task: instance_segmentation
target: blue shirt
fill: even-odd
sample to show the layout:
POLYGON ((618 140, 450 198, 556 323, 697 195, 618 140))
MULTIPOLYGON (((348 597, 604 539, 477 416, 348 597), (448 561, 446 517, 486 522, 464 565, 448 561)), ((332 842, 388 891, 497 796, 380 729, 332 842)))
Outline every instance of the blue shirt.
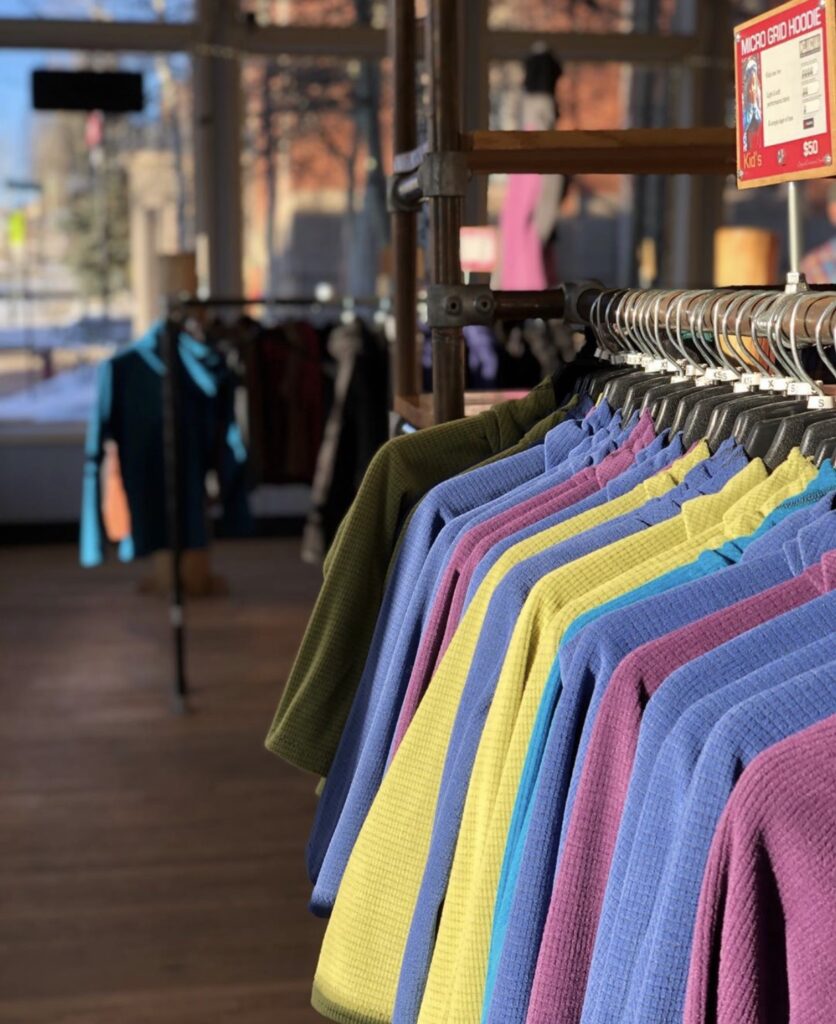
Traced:
MULTIPOLYGON (((410 561, 400 560, 390 578, 363 675, 325 787, 319 802, 307 850, 309 874, 315 884, 310 906, 316 914, 329 914, 355 841, 380 784, 399 711, 420 640, 423 623, 431 607, 435 587, 459 534, 476 522, 571 477, 584 466, 597 463, 630 432, 621 428, 618 413, 606 427, 571 450, 561 466, 553 466, 554 446, 539 477, 467 513, 456 516, 439 532, 428 554, 411 537, 412 525, 403 549, 409 544, 410 561)), ((552 436, 569 424, 560 424, 545 439, 553 444, 552 436)), ((604 415, 599 408, 584 424, 588 422, 604 415)), ((468 474, 468 478, 493 467, 486 467, 468 474)))
MULTIPOLYGON (((405 622, 410 618, 420 628, 422 614, 432 594, 437 575, 460 532, 490 509, 502 508, 518 494, 529 494, 572 476, 580 466, 599 461, 623 436, 620 413, 613 417, 608 406, 601 405, 580 422, 570 418, 550 430, 540 445, 445 481, 433 487, 415 507, 388 574, 384 595, 360 680, 318 807, 307 851, 308 870, 312 883, 318 880, 324 856, 338 822, 366 745, 370 742, 376 751, 379 740, 368 735, 373 713, 384 692, 389 665, 394 657, 408 658, 405 622)), ((321 902, 316 894, 311 909, 327 914, 334 899, 321 902)))
MULTIPOLYGON (((713 834, 738 777, 760 752, 836 713, 836 637, 831 631, 809 646, 699 702, 686 717, 693 733, 704 740, 672 840, 665 870, 639 957, 640 970, 635 972, 626 1004, 630 1009, 627 1020, 635 1024, 651 1021, 667 1024, 682 1020, 692 941, 699 896, 713 834)), ((682 751, 696 753, 684 721, 670 738, 680 740, 682 751)), ((832 629, 832 617, 824 629, 832 629)))
POLYGON ((469 779, 487 713, 513 630, 530 590, 543 576, 588 554, 678 514, 684 502, 700 494, 715 493, 748 463, 741 449, 728 446, 694 468, 677 488, 646 503, 642 508, 584 532, 515 566, 503 579, 493 593, 465 685, 451 735, 440 788, 427 864, 406 944, 393 1017, 394 1024, 415 1021, 423 994, 438 918, 446 890, 469 779))
POLYGON ((599 922, 582 1018, 583 1024, 616 1020, 625 1004, 641 939, 648 925, 674 825, 672 794, 684 779, 672 772, 659 753, 682 715, 704 697, 715 694, 734 681, 764 668, 768 671, 778 659, 819 639, 836 609, 836 594, 826 594, 747 632, 673 672, 652 697, 645 712, 599 922))
POLYGON ((562 838, 561 829, 565 828, 597 711, 613 672, 623 657, 640 645, 788 579, 805 569, 796 535, 809 526, 800 543, 808 543, 807 560, 836 545, 836 518, 829 495, 811 507, 798 509, 754 543, 742 543, 734 553, 745 560, 743 565, 729 566, 732 544, 724 545, 725 556, 717 559, 717 552, 708 552, 695 562, 655 581, 661 592, 604 616, 579 634, 573 658, 566 658, 563 644, 549 683, 562 687, 560 699, 550 716, 541 705, 524 769, 507 842, 495 909, 484 1017, 492 1023, 524 1020, 562 838), (692 580, 666 591, 664 584, 686 579, 699 562, 714 565, 714 575, 706 580, 701 572, 692 580), (535 739, 546 732, 545 741, 535 739))

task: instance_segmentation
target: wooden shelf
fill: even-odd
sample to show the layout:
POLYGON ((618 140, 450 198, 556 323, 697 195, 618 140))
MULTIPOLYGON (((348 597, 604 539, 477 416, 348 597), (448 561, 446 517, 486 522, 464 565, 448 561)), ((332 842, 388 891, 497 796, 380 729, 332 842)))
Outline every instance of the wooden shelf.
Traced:
POLYGON ((652 174, 726 175, 736 172, 735 133, 733 129, 722 127, 679 129, 640 129, 609 131, 482 131, 463 134, 462 141, 470 169, 477 173, 652 174))
MULTIPOLYGON (((429 392, 418 396, 396 396, 394 400, 394 412, 407 422, 420 429, 434 425, 433 406, 433 396, 429 392)), ((465 393, 465 416, 476 415, 504 401, 521 398, 528 394, 527 389, 517 390, 491 391, 477 392, 473 391, 465 393)))

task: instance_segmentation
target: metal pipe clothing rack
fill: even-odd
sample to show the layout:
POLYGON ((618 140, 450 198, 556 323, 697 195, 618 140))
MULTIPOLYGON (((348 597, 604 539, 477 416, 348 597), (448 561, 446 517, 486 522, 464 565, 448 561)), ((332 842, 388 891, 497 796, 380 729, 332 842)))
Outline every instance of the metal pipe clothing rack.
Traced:
POLYGON ((365 310, 381 309, 385 300, 367 298, 331 297, 325 299, 314 297, 269 298, 265 297, 221 297, 202 299, 190 296, 179 296, 168 301, 162 347, 165 372, 163 387, 163 437, 165 494, 170 552, 170 581, 169 620, 171 628, 173 656, 173 706, 176 713, 184 713, 189 690, 186 667, 185 593, 182 576, 183 536, 183 500, 181 394, 180 365, 177 357, 179 336, 190 314, 200 310, 213 310, 259 306, 267 308, 319 308, 352 315, 365 310))
POLYGON ((390 0, 390 53, 394 69, 394 172, 389 184, 389 204, 393 219, 394 283, 396 334, 395 412, 418 426, 448 421, 464 415, 464 345, 461 327, 486 321, 486 317, 555 315, 550 299, 527 293, 494 293, 493 305, 477 306, 462 289, 459 234, 468 180, 472 174, 509 173, 734 175, 736 164, 734 130, 729 128, 643 129, 612 131, 462 131, 460 106, 461 84, 461 52, 458 44, 463 0, 427 0, 424 51, 429 82, 428 139, 419 147, 415 114, 416 34, 415 0, 390 0), (416 215, 422 201, 430 205, 430 298, 428 321, 432 336, 434 390, 430 416, 420 399, 416 329, 416 215))

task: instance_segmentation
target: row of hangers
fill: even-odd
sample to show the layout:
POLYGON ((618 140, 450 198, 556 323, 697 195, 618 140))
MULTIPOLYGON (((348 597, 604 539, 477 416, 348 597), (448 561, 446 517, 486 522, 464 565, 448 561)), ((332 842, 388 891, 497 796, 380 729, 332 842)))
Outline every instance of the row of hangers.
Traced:
MULTIPOLYGON (((621 410, 625 422, 637 411, 650 413, 658 433, 668 429, 672 436, 681 431, 686 448, 704 438, 712 451, 731 437, 753 458, 760 457, 771 471, 781 464, 795 447, 819 464, 836 456, 836 402, 805 369, 799 351, 800 325, 811 294, 749 290, 671 291, 621 289, 601 291, 591 308, 590 325, 598 343, 597 356, 611 365, 587 374, 580 385, 593 399, 605 398, 612 408, 621 410)), ((816 322, 812 340, 824 368, 836 384, 836 369, 825 351, 836 342, 833 319, 836 309, 836 294, 816 293, 816 300, 829 300, 816 322)))

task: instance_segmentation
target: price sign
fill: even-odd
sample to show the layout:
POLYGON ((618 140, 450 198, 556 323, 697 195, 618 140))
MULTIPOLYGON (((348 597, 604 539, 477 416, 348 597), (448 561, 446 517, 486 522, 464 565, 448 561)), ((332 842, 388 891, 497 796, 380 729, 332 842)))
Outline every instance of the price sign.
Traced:
POLYGON ((836 144, 833 120, 836 98, 833 63, 836 52, 836 0, 794 0, 738 26, 735 30, 735 54, 738 187, 747 188, 793 180, 832 176, 836 144))

